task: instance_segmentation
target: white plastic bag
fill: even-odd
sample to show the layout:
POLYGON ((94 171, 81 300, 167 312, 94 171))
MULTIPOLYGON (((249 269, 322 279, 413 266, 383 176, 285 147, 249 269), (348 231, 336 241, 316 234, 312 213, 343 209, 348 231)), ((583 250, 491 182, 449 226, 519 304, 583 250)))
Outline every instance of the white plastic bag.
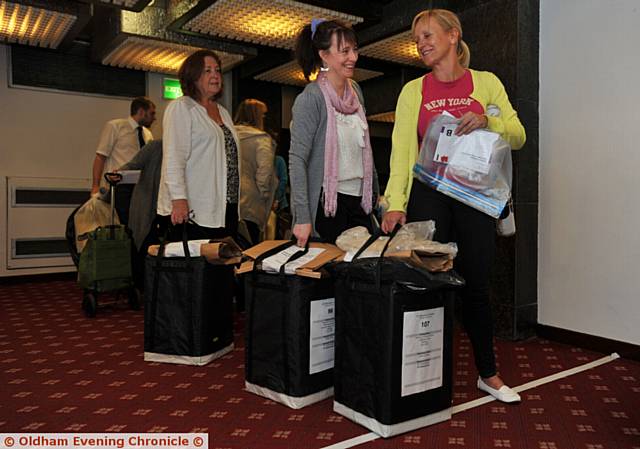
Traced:
MULTIPOLYGON (((109 204, 99 199, 98 195, 94 195, 85 203, 79 208, 74 217, 75 235, 76 246, 78 253, 81 253, 86 243, 86 239, 79 240, 78 237, 99 227, 111 224, 111 210, 109 204)), ((114 210, 114 224, 120 224, 118 217, 114 210)))
POLYGON ((516 226, 515 221, 513 203, 511 198, 507 205, 508 215, 504 218, 500 218, 497 222, 496 228, 498 236, 506 237, 510 237, 516 234, 516 226))
POLYGON ((456 136, 453 131, 460 120, 446 115, 439 115, 433 119, 423 140, 418 159, 414 167, 414 177, 436 190, 495 218, 499 217, 510 195, 512 179, 511 147, 498 134, 485 130, 476 130, 467 135, 456 136))

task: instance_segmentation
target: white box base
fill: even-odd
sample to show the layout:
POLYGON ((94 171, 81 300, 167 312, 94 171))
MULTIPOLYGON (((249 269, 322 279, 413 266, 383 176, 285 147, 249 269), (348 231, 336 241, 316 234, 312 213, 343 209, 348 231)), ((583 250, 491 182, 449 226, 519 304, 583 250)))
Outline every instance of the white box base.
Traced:
POLYGON ((367 416, 355 411, 336 401, 334 401, 333 411, 340 414, 385 438, 397 435, 411 431, 451 419, 451 409, 450 407, 441 411, 399 423, 391 425, 381 423, 375 419, 367 416))
POLYGON ((234 349, 234 345, 232 342, 230 345, 216 352, 202 356, 185 356, 148 352, 144 352, 144 361, 151 362, 155 362, 190 365, 202 366, 207 364, 216 359, 221 357, 230 352, 234 349))
POLYGON ((280 403, 294 409, 299 409, 312 404, 323 400, 333 396, 333 387, 302 397, 295 397, 287 395, 283 393, 279 393, 264 387, 245 381, 245 387, 246 391, 262 396, 280 403))

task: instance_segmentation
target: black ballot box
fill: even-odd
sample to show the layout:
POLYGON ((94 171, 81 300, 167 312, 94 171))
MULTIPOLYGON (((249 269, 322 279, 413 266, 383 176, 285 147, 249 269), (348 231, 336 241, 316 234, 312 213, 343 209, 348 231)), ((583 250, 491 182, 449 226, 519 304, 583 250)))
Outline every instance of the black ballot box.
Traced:
POLYGON ((293 275, 277 274, 255 271, 243 275, 245 283, 246 318, 245 339, 245 390, 266 397, 295 409, 301 408, 332 396, 333 391, 334 337, 334 281, 329 278, 314 279, 293 275))
POLYGON ((145 312, 144 361, 197 365, 204 365, 224 355, 233 350, 233 297, 235 290, 234 267, 229 265, 212 265, 203 257, 164 257, 147 255, 145 262, 145 312))
POLYGON ((336 281, 336 322, 334 382, 334 411, 358 423, 385 438, 446 420, 451 418, 452 385, 453 306, 456 288, 465 284, 455 272, 432 273, 395 258, 369 258, 336 265, 333 270, 336 281))

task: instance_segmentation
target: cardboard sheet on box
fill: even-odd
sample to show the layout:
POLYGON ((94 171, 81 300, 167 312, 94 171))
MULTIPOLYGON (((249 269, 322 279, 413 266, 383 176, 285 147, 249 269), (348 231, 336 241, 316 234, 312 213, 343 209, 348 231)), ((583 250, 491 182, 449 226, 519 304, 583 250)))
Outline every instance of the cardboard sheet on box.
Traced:
POLYGON ((453 258, 448 254, 427 252, 418 250, 405 250, 403 251, 399 251, 387 253, 386 252, 385 257, 392 257, 401 259, 419 268, 423 268, 431 272, 442 272, 447 271, 453 268, 453 258))
MULTIPOLYGON (((296 269, 296 275, 310 278, 319 279, 323 277, 322 267, 328 263, 333 261, 340 260, 345 253, 335 245, 326 243, 310 242, 309 248, 322 248, 324 251, 312 260, 296 269)), ((288 242, 287 240, 266 240, 255 246, 244 251, 243 255, 253 260, 243 262, 236 271, 237 274, 247 273, 253 270, 254 260, 263 254, 270 250, 288 242)))
MULTIPOLYGON (((210 240, 200 243, 196 246, 192 245, 193 241, 189 244, 190 251, 192 256, 203 256, 211 265, 234 265, 240 263, 242 251, 235 241, 230 237, 226 237, 221 239, 210 240)), ((148 249, 148 254, 154 257, 158 255, 159 245, 151 245, 148 249)), ((183 257, 182 242, 174 242, 167 245, 176 245, 176 249, 181 253, 175 256, 183 257)), ((167 254, 167 250, 165 250, 165 255, 167 254)))

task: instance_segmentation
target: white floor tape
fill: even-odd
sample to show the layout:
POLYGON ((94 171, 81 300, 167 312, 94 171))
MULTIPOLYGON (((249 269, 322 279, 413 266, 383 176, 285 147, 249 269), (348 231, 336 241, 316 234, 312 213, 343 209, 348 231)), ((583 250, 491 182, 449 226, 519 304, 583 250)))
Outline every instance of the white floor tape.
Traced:
POLYGON ((378 439, 380 436, 372 432, 365 434, 334 444, 330 446, 327 446, 321 449, 344 449, 349 448, 371 441, 378 439))
MULTIPOLYGON (((521 392, 576 374, 596 367, 614 361, 620 357, 616 352, 610 355, 583 365, 544 377, 513 388, 516 392, 521 392)), ((377 434, 371 432, 331 445, 320 449, 347 449, 380 438, 377 434)), ((454 414, 497 400, 491 396, 485 396, 453 407, 451 412, 454 414)))

